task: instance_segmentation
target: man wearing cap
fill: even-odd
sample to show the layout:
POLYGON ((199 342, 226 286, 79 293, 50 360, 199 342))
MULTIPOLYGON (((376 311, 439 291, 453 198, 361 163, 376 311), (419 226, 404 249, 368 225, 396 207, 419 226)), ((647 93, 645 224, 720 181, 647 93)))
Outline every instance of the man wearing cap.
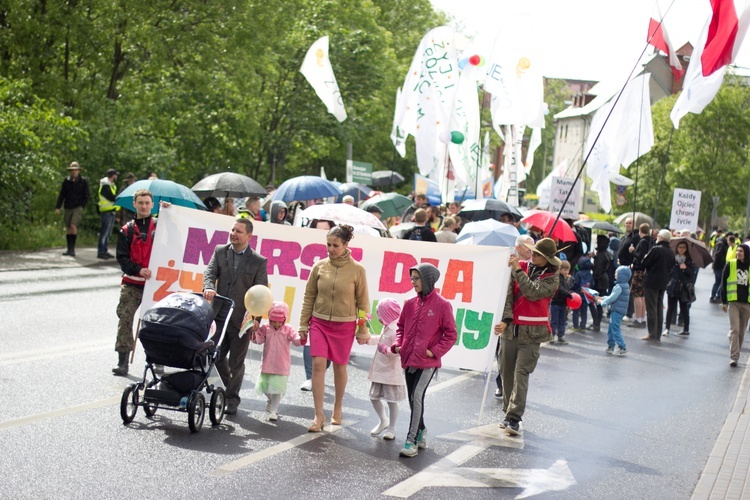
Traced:
POLYGON ((559 285, 558 270, 561 262, 556 256, 557 250, 555 242, 549 238, 542 238, 535 245, 525 244, 532 252, 530 261, 520 261, 516 255, 510 255, 509 264, 512 270, 502 321, 494 327, 494 333, 501 336, 501 344, 499 362, 503 386, 503 406, 506 419, 499 425, 510 436, 520 435, 520 423, 525 410, 529 376, 535 369, 540 353, 540 343, 552 340, 549 319, 549 310, 551 299, 556 293, 559 285))
POLYGON ((80 167, 78 163, 73 161, 67 169, 69 175, 63 182, 55 207, 56 214, 60 214, 60 209, 64 207, 64 220, 66 228, 67 250, 63 255, 75 257, 75 247, 78 229, 83 216, 83 212, 89 200, 89 188, 87 178, 80 176, 80 167))
POLYGON ((117 212, 119 207, 115 205, 115 199, 117 191, 115 182, 119 174, 115 169, 108 169, 105 177, 100 180, 100 184, 98 192, 98 209, 101 221, 101 227, 98 242, 97 259, 110 259, 115 257, 107 251, 108 242, 112 232, 117 212))

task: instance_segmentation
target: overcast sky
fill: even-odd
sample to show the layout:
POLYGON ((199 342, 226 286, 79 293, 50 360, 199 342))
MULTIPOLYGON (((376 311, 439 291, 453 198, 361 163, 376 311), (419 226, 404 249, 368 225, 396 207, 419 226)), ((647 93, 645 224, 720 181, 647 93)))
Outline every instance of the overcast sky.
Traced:
MULTIPOLYGON (((529 20, 536 24, 529 29, 538 33, 539 52, 544 75, 550 77, 596 80, 620 79, 628 74, 646 45, 648 22, 655 5, 654 0, 431 0, 434 7, 455 17, 454 28, 461 25, 463 34, 474 41, 467 51, 488 54, 492 41, 503 21, 514 16, 529 20)), ((701 30, 710 15, 710 0, 659 0, 663 15, 672 3, 663 23, 674 46, 678 48, 688 41, 695 45, 701 30)), ((736 62, 738 66, 750 67, 750 39, 743 47, 736 62)))

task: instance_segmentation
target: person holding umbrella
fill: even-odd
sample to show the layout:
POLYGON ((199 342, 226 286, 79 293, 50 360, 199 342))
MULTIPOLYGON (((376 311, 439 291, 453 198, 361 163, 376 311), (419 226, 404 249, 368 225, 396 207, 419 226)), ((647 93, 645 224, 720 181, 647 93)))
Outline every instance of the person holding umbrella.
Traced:
MULTIPOLYGON (((688 336, 690 323, 689 312, 691 295, 689 289, 693 286, 696 267, 693 262, 688 251, 688 243, 684 241, 680 241, 676 246, 675 261, 674 265, 670 271, 670 278, 667 287, 668 305, 665 328, 663 335, 668 336, 672 321, 676 319, 678 302, 683 316, 683 331, 677 334, 681 336, 688 336)), ((694 298, 694 291, 692 295, 694 298)))

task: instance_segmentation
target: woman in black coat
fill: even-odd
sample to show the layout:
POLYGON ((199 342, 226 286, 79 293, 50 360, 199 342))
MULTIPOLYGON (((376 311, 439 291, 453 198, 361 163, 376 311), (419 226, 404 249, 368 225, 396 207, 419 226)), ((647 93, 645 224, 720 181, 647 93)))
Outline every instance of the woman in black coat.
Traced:
POLYGON ((690 320, 689 315, 690 303, 690 289, 693 285, 696 267, 692 261, 688 252, 688 246, 686 242, 681 242, 677 245, 675 257, 675 263, 670 272, 670 278, 667 288, 668 304, 665 329, 662 335, 669 335, 670 328, 677 315, 677 304, 679 303, 683 316, 683 331, 677 335, 685 336, 689 335, 689 328, 690 320))

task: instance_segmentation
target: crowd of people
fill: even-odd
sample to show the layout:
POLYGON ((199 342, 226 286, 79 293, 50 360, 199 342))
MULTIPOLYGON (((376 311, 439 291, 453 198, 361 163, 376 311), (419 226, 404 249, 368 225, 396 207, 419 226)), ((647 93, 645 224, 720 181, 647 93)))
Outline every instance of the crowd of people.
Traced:
MULTIPOLYGON (((231 199, 205 198, 207 210, 234 216, 229 244, 217 246, 204 274, 203 295, 209 301, 217 294, 232 298, 236 306, 226 331, 217 368, 226 389, 226 414, 237 414, 249 343, 263 344, 263 359, 256 391, 267 397, 268 420, 276 421, 290 371, 290 345, 302 346, 306 378, 301 390, 312 391, 314 414, 308 432, 321 432, 328 421, 323 406, 326 370, 333 365, 334 401, 330 424, 341 425, 352 341, 377 346, 370 372, 370 398, 379 423, 370 433, 388 440, 395 440, 399 402, 408 398, 411 414, 401 456, 411 457, 427 446, 424 407, 425 392, 447 352, 457 340, 453 308, 434 288, 441 274, 434 265, 422 262, 409 270, 415 296, 401 304, 390 298, 379 302, 376 315, 384 327, 381 336, 371 335, 365 319, 371 314, 366 269, 351 257, 349 245, 355 235, 352 226, 322 219, 309 221, 308 227, 324 231, 328 256, 314 264, 306 285, 297 331, 289 325, 289 306, 274 302, 264 326, 261 317, 249 317, 244 305, 245 292, 254 285, 269 285, 266 259, 248 246, 256 222, 290 225, 304 204, 273 201, 263 207, 261 198, 249 198, 238 208, 231 199), (246 336, 242 324, 252 323, 246 336)), ((626 218, 624 234, 595 234, 568 221, 577 241, 564 243, 543 236, 541 228, 525 227, 509 215, 500 220, 515 225, 520 232, 508 263, 512 272, 502 316, 493 329, 498 336, 496 397, 501 400, 505 417, 499 426, 510 436, 520 435, 529 381, 539 359, 541 344, 568 345, 567 317, 572 315, 572 333, 600 332, 603 322, 607 323, 606 355, 625 356, 628 352, 621 327, 646 330, 641 340, 658 343, 680 325, 679 338, 690 338, 690 306, 695 300, 695 284, 700 267, 694 261, 690 245, 702 245, 712 251, 714 282, 709 300, 729 313, 729 365, 736 368, 750 316, 750 247, 736 234, 717 230, 705 244, 703 233, 673 232, 626 218)), ((111 168, 100 181, 98 206, 102 224, 97 253, 100 259, 112 258, 106 247, 115 222, 119 227, 115 255, 123 273, 117 313, 119 320, 115 349, 119 358, 113 374, 126 376, 133 345, 133 317, 142 299, 144 284, 150 277, 149 260, 157 218, 152 217, 153 195, 145 189, 134 193, 132 210, 118 210, 114 203, 118 172, 111 168)), ((418 192, 398 220, 386 220, 386 224, 413 223, 402 239, 453 244, 466 221, 460 217, 461 203, 453 202, 443 208, 430 205, 425 195, 418 192)), ((88 197, 88 183, 80 174, 80 166, 73 161, 61 189, 55 209, 64 208, 68 247, 64 255, 74 256, 77 232, 88 197)), ((371 212, 379 218, 383 211, 376 207, 371 212)), ((355 204, 353 197, 344 198, 342 203, 355 204)), ((135 176, 128 174, 125 183, 135 181, 135 176)))

